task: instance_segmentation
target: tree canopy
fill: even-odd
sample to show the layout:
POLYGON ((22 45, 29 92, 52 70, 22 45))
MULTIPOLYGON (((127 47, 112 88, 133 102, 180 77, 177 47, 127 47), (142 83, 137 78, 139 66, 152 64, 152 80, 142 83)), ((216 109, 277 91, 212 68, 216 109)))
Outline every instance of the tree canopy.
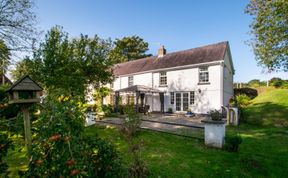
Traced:
POLYGON ((40 43, 40 47, 35 52, 33 58, 27 58, 23 61, 18 63, 15 70, 11 74, 16 78, 24 74, 28 74, 32 76, 32 78, 36 80, 42 84, 48 92, 52 92, 55 90, 60 89, 71 95, 78 95, 83 97, 88 84, 93 84, 97 86, 101 83, 106 83, 111 81, 112 75, 110 68, 112 64, 110 61, 108 56, 112 46, 111 41, 102 39, 97 36, 90 38, 85 35, 80 35, 80 37, 70 40, 68 35, 69 34, 63 31, 62 27, 58 26, 54 27, 46 34, 44 42, 40 43))
POLYGON ((0 0, 0 39, 3 40, 10 50, 26 50, 31 47, 32 42, 35 38, 36 34, 36 30, 35 26, 36 22, 36 16, 33 10, 34 5, 32 0, 0 0))
POLYGON ((265 67, 270 71, 280 71, 278 70, 288 71, 288 7, 288 0, 250 0, 250 3, 246 6, 245 12, 252 16, 253 20, 251 24, 251 32, 254 37, 252 38, 251 43, 257 60, 259 64, 265 67))
POLYGON ((145 53, 149 50, 148 45, 148 43, 138 36, 131 36, 129 37, 125 37, 121 39, 116 39, 114 43, 115 47, 113 49, 110 54, 111 59, 115 62, 113 63, 121 63, 146 57, 151 56, 151 54, 147 54, 145 53))
POLYGON ((5 74, 6 71, 10 63, 10 56, 11 54, 8 48, 3 40, 0 40, 0 68, 1 72, 0 73, 5 74))

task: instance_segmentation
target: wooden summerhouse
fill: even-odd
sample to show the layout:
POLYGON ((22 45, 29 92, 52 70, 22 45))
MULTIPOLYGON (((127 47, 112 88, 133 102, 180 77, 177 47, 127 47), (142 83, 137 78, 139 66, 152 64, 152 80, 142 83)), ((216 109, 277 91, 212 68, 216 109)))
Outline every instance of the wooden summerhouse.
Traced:
POLYGON ((13 84, 7 91, 9 94, 9 104, 13 104, 14 103, 19 104, 24 103, 22 104, 28 103, 26 104, 32 103, 36 103, 40 102, 40 97, 42 94, 43 88, 34 81, 27 75, 25 75, 13 84))

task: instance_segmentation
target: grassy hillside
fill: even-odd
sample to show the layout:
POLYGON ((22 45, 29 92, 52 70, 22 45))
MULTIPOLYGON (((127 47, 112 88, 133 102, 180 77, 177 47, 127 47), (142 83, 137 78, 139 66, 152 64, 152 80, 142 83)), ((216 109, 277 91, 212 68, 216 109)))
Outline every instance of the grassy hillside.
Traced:
POLYGON ((268 90, 264 92, 262 92, 254 99, 252 101, 251 105, 248 106, 244 111, 244 118, 243 118, 247 123, 252 124, 267 126, 269 125, 271 126, 284 127, 288 127, 288 89, 275 89, 273 90, 268 90))

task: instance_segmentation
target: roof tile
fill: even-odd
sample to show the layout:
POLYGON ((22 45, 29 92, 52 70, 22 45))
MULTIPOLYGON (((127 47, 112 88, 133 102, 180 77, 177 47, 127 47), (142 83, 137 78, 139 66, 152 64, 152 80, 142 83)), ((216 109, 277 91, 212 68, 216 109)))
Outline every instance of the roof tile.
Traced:
POLYGON ((113 72, 115 76, 132 74, 135 73, 148 71, 182 66, 202 63, 211 62, 220 60, 224 60, 224 56, 228 43, 227 41, 218 43, 191 49, 170 53, 167 54, 160 58, 153 56, 136 60, 123 63, 117 64, 113 67, 113 72))

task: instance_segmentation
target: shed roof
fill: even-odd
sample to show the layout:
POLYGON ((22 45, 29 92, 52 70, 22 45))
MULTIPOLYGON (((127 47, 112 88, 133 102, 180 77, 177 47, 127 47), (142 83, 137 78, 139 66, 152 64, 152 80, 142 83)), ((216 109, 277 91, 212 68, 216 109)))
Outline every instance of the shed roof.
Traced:
POLYGON ((218 43, 191 49, 166 54, 162 57, 153 56, 140 59, 119 64, 116 64, 113 68, 113 72, 115 76, 126 75, 141 72, 167 68, 183 66, 217 61, 224 60, 225 53, 228 46, 229 46, 228 41, 218 43))
POLYGON ((41 91, 44 89, 41 86, 34 81, 27 75, 26 75, 22 77, 14 83, 11 87, 6 90, 6 91, 10 92, 8 91, 19 91, 23 90, 28 91, 41 91))

